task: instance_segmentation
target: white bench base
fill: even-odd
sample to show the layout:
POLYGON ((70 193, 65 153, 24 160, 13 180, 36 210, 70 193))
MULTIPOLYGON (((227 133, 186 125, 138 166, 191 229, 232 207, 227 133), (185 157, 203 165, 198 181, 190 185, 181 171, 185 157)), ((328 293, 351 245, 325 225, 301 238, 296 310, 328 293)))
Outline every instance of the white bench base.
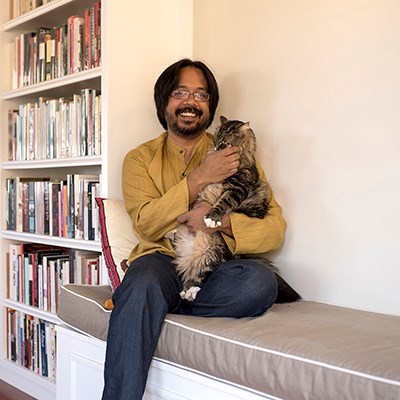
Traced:
MULTIPOLYGON (((57 326, 57 391, 56 396, 57 400, 100 400, 104 384, 103 373, 106 343, 97 339, 86 336, 63 326, 57 326)), ((277 399, 274 397, 268 397, 228 383, 171 364, 161 360, 154 359, 150 369, 144 400, 202 400, 207 399, 230 400, 254 400, 277 399)))

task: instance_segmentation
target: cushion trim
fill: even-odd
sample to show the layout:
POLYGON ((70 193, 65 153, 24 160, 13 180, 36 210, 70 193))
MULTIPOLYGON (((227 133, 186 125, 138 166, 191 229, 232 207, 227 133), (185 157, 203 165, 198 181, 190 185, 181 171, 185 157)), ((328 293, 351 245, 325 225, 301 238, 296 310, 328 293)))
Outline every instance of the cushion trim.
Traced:
MULTIPOLYGON (((64 286, 61 288, 66 291, 73 295, 93 304, 94 304, 104 312, 107 313, 111 313, 112 311, 113 310, 108 310, 106 309, 97 302, 94 300, 86 296, 81 295, 75 292, 64 286)), ((92 285, 80 285, 83 286, 94 286, 92 285)), ((107 286, 109 285, 104 285, 107 286)))

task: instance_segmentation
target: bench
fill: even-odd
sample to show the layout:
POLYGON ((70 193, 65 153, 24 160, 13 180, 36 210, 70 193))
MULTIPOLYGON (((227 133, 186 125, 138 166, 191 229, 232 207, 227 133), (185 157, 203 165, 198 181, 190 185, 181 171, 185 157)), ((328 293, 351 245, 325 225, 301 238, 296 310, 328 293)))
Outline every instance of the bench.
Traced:
MULTIPOLYGON (((400 317, 357 310, 309 301, 301 300, 293 303, 276 304, 262 316, 253 318, 205 318, 167 314, 149 374, 145 399, 240 400, 280 399, 335 400, 400 400, 400 317)), ((131 239, 121 244, 121 237, 116 245, 109 232, 103 232, 103 252, 109 272, 111 286, 66 285, 61 288, 58 315, 65 325, 58 328, 57 345, 57 399, 100 399, 103 385, 103 369, 108 323, 110 312, 103 307, 104 301, 112 296, 113 286, 121 276, 117 269, 119 258, 132 247, 131 239), (121 251, 118 257, 116 247, 121 251)), ((104 207, 118 207, 118 214, 124 213, 123 204, 113 202, 108 204, 102 201, 101 217, 121 229, 122 222, 115 218, 115 212, 111 214, 104 213, 104 207)))
MULTIPOLYGON (((159 394, 153 398, 176 399, 218 399, 307 399, 400 400, 400 318, 308 301, 299 301, 291 304, 276 304, 261 317, 240 319, 226 318, 204 318, 167 314, 154 358, 156 366, 162 364, 173 367, 173 376, 185 371, 190 377, 183 379, 192 392, 178 380, 167 378, 167 382, 172 388, 164 389, 162 368, 154 382, 149 377, 149 385, 159 394), (189 383, 197 375, 196 379, 207 378, 199 387, 189 383), (217 387, 212 394, 202 391, 208 386, 217 387), (224 397, 226 392, 231 396, 236 393, 235 397, 224 397)), ((65 285, 61 291, 59 317, 70 327, 89 336, 84 340, 100 345, 99 378, 91 384, 101 391, 102 367, 109 314, 101 305, 111 294, 110 286, 65 285)), ((66 347, 62 340, 58 340, 60 350, 58 354, 59 364, 57 380, 57 390, 63 388, 63 392, 73 385, 80 395, 56 398, 61 399, 84 398, 74 382, 81 377, 80 369, 75 368, 76 377, 66 373, 64 365, 74 365, 69 354, 62 354, 66 347), (68 382, 59 384, 67 378, 68 382)), ((83 360, 91 360, 85 348, 77 353, 83 360)))

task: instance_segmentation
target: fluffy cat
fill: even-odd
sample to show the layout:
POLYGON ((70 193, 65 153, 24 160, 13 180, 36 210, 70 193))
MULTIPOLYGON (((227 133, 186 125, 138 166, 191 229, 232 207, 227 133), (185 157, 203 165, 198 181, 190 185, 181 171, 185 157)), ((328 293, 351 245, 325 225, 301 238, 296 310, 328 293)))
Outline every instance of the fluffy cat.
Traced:
MULTIPOLYGON (((241 150, 239 169, 235 174, 221 182, 206 186, 199 195, 197 201, 206 201, 213 206, 205 216, 204 221, 207 226, 213 228, 220 226, 224 215, 233 212, 239 212, 251 217, 264 218, 268 212, 269 204, 269 187, 267 183, 260 180, 259 173, 255 162, 256 142, 255 135, 249 124, 241 121, 231 120, 221 116, 221 123, 214 136, 214 150, 219 150, 231 146, 240 146, 241 150)), ((181 277, 183 285, 181 297, 190 301, 194 300, 206 275, 217 265, 233 257, 219 232, 210 234, 199 231, 194 234, 190 233, 186 226, 183 224, 178 226, 173 235, 169 235, 175 246, 177 271, 181 277)))
MULTIPOLYGON (((224 215, 231 212, 240 212, 251 217, 264 218, 268 212, 269 204, 269 187, 267 183, 260 181, 255 159, 256 145, 256 138, 248 123, 234 121, 221 117, 221 125, 217 130, 214 136, 214 149, 218 150, 233 145, 241 147, 240 166, 238 171, 232 176, 220 183, 208 185, 198 196, 198 201, 204 200, 214 205, 204 218, 207 227, 214 227, 219 226, 224 215)), ((192 301, 196 296, 205 277, 216 265, 233 258, 220 233, 209 234, 199 231, 191 235, 185 224, 180 224, 175 231, 169 232, 166 236, 171 239, 175 247, 177 270, 182 279, 183 290, 180 294, 182 298, 192 301)), ((277 303, 293 302, 301 299, 300 295, 280 276, 277 270, 268 260, 260 258, 263 263, 275 273, 278 285, 277 303)), ((113 310, 112 300, 108 299, 104 305, 106 309, 113 310)), ((124 271, 127 269, 126 260, 122 260, 121 266, 124 271)))

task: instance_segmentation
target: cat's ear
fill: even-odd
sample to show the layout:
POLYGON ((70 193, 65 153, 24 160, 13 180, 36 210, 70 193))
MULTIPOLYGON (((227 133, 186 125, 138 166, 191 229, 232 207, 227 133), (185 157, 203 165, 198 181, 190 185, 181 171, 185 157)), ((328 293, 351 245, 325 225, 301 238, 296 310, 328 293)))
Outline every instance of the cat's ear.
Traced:
POLYGON ((220 117, 220 121, 222 125, 223 124, 227 122, 228 120, 225 116, 221 115, 220 117))
POLYGON ((250 121, 248 121, 243 124, 246 125, 248 127, 250 127, 250 121))

